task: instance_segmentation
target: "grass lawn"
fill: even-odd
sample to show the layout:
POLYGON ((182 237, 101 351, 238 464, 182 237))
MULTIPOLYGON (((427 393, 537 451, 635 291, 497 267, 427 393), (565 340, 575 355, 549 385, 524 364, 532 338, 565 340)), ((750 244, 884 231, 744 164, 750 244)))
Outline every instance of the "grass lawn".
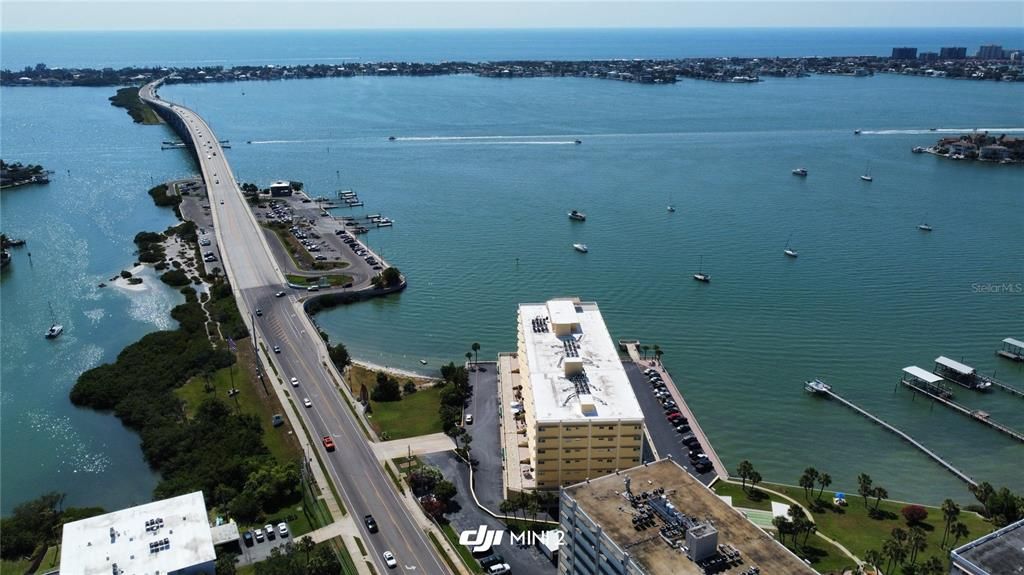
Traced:
MULTIPOLYGON (((862 497, 847 494, 848 506, 836 507, 830 503, 835 493, 825 491, 822 497, 824 506, 811 510, 819 531, 841 543, 861 559, 868 549, 880 550, 895 527, 910 529, 900 512, 905 503, 882 500, 879 507, 885 517, 877 519, 870 517, 862 497)), ((921 525, 927 535, 927 549, 918 555, 918 564, 933 556, 940 558, 948 566, 948 555, 949 541, 945 550, 940 547, 944 529, 941 510, 935 507, 925 506, 930 515, 921 525)), ((970 535, 959 543, 975 539, 994 530, 993 526, 983 518, 971 512, 962 511, 959 518, 970 529, 970 535)), ((770 484, 764 486, 785 494, 807 506, 802 488, 770 484)), ((868 505, 873 506, 875 502, 869 498, 868 505)))
POLYGON ((748 484, 748 490, 744 491, 741 485, 736 485, 722 481, 717 481, 712 489, 720 496, 731 496, 733 505, 735 507, 759 510, 771 511, 771 500, 767 493, 756 490, 750 490, 748 484))
MULTIPOLYGON (((291 274, 287 274, 286 279, 288 282, 296 285, 313 285, 318 283, 319 277, 308 277, 291 274)), ((325 276, 331 286, 342 286, 352 281, 352 277, 344 274, 333 274, 325 276)))
POLYGON ((35 573, 45 573, 59 568, 60 558, 59 553, 60 549, 60 545, 55 545, 48 548, 35 573))
POLYGON ((24 575, 31 565, 31 561, 27 560, 20 560, 16 561, 10 560, 2 560, 0 563, 0 575, 24 575))
MULTIPOLYGON (((441 387, 420 387, 419 391, 405 396, 398 402, 370 402, 372 410, 369 420, 375 431, 384 439, 393 440, 441 432, 443 428, 439 416, 441 387)), ((376 372, 354 364, 349 369, 346 380, 355 397, 360 397, 360 390, 365 384, 368 396, 376 385, 376 372)), ((417 380, 413 378, 399 377, 400 385, 411 379, 418 385, 427 385, 427 380, 417 380)))
POLYGON ((256 377, 253 368, 253 352, 248 338, 238 341, 238 362, 231 368, 225 368, 217 371, 211 379, 212 391, 207 391, 205 379, 198 375, 174 392, 186 403, 186 413, 191 415, 203 400, 215 394, 232 406, 237 405, 242 412, 256 415, 264 431, 264 441, 273 456, 280 462, 301 460, 302 454, 298 441, 287 424, 275 428, 272 424, 272 415, 284 413, 271 387, 272 382, 267 381, 267 391, 256 377), (230 399, 227 394, 232 382, 232 368, 234 384, 241 391, 230 399))

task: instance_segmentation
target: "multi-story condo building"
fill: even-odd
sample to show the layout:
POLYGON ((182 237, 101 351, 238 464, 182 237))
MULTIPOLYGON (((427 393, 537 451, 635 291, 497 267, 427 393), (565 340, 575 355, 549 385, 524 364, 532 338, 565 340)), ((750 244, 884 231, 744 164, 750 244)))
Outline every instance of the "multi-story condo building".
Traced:
POLYGON ((891 59, 909 60, 917 59, 917 48, 913 47, 897 47, 892 49, 891 59))
POLYGON ((939 55, 940 59, 947 60, 966 59, 966 47, 941 47, 939 55))
POLYGON ((1003 48, 1001 45, 984 45, 979 48, 976 58, 990 60, 996 60, 1003 59, 1005 56, 1003 48))
POLYGON ((577 299, 554 299, 545 303, 521 304, 518 311, 518 357, 528 449, 537 489, 553 489, 635 466, 640 463, 644 422, 644 417, 596 303, 581 302, 577 299))

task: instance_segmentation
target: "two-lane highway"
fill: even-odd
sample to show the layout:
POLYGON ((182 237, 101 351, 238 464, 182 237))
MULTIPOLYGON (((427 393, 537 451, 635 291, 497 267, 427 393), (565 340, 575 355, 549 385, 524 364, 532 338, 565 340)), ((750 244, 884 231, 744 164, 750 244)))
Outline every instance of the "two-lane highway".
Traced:
POLYGON ((240 312, 254 319, 254 338, 265 343, 268 350, 279 345, 282 353, 272 355, 283 384, 297 407, 333 480, 338 487, 347 511, 353 516, 379 574, 389 571, 382 558, 384 550, 395 554, 399 570, 428 575, 450 572, 405 506, 374 455, 345 401, 326 372, 326 347, 293 296, 276 297, 275 293, 285 288, 283 275, 273 259, 268 244, 236 182, 216 136, 203 119, 189 109, 160 99, 155 93, 161 82, 157 81, 142 88, 139 96, 151 106, 171 112, 183 121, 195 145, 195 151, 206 185, 223 266, 232 284, 240 312), (370 534, 361 519, 371 513, 380 527, 378 533, 370 534), (327 453, 318 438, 330 435, 334 440, 336 451, 327 453), (303 398, 311 399, 312 408, 303 408, 303 398), (300 382, 296 388, 289 383, 292 376, 300 382), (258 308, 263 312, 258 318, 254 313, 258 308))

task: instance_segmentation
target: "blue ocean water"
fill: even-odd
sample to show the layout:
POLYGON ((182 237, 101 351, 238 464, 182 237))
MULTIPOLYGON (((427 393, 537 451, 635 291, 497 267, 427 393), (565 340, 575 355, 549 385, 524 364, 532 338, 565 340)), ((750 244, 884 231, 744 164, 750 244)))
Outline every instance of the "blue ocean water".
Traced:
MULTIPOLYGON (((927 130, 1024 129, 1024 85, 883 76, 871 78, 816 77, 737 85, 685 81, 673 86, 645 86, 587 79, 363 78, 167 87, 163 95, 195 107, 234 147, 226 152, 241 181, 302 180, 316 194, 354 187, 372 210, 394 218, 395 228, 370 232, 368 241, 410 276, 411 288, 400 295, 331 311, 317 318, 335 341, 344 341, 357 358, 407 369, 459 358, 478 340, 485 355, 515 349, 515 304, 571 294, 598 301, 614 337, 657 343, 727 466, 749 458, 770 481, 793 482, 806 464, 831 472, 837 488, 852 488, 857 472, 868 472, 897 498, 931 502, 965 496, 964 487, 910 448, 839 406, 804 396, 801 381, 822 376, 842 394, 899 425, 976 477, 1024 491, 1018 469, 1023 447, 980 425, 892 389, 900 368, 947 354, 1024 387, 1024 370, 993 355, 1002 337, 1024 337, 1024 295, 991 287, 1024 282, 1024 256, 1020 254, 1022 169, 954 163, 908 152, 938 137, 927 130), (700 255, 715 280, 705 287, 690 279, 700 255), (588 212, 588 222, 572 226, 564 215, 571 208, 588 212), (780 253, 790 236, 801 257, 788 260, 780 253), (869 165, 876 181, 866 185, 857 178, 869 165), (570 248, 580 240, 592 248, 585 257, 570 248), (936 228, 930 235, 915 229, 923 218, 936 228), (800 165, 811 170, 806 180, 788 173, 800 165)), ((154 182, 193 173, 185 153, 158 149, 167 128, 136 125, 106 101, 110 88, 1 88, 3 159, 42 163, 55 171, 51 185, 2 192, 0 216, 4 233, 30 240, 0 280, 2 510, 52 488, 70 493, 70 504, 126 505, 146 499, 156 479, 142 461, 137 437, 111 416, 71 407, 66 395, 79 371, 108 360, 147 331, 164 327, 178 295, 160 288, 136 295, 94 287, 132 262, 132 235, 172 224, 171 212, 155 208, 144 191, 154 182), (42 341, 50 303, 69 331, 57 342, 42 341)), ((101 66, 316 62, 334 58, 411 60, 872 53, 884 55, 895 45, 1020 45, 1020 30, 381 32, 223 33, 199 53, 192 33, 142 34, 2 35, 2 65, 101 66)), ((979 396, 963 391, 958 399, 1024 430, 1024 402, 1001 393, 979 396)))
POLYGON ((887 56, 895 46, 916 46, 922 51, 936 51, 943 46, 965 46, 972 55, 981 44, 1000 44, 1007 48, 1024 48, 1024 29, 1011 27, 966 29, 958 28, 930 29, 908 28, 851 29, 847 28, 737 29, 691 28, 687 29, 435 30, 228 31, 4 33, 0 41, 0 67, 14 70, 44 62, 52 67, 121 67, 133 65, 174 66, 215 66, 317 63, 342 63, 346 61, 407 61, 424 62, 523 59, 607 59, 630 58, 818 56, 868 55, 887 56))

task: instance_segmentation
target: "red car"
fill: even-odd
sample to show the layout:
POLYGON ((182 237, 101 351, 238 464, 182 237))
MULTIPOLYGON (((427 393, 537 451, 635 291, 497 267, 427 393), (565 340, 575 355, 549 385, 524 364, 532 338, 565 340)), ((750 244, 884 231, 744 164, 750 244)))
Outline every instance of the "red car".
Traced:
POLYGON ((335 444, 331 436, 325 436, 322 438, 322 442, 325 448, 329 453, 335 451, 335 444))
POLYGON ((681 413, 677 411, 676 411, 666 414, 666 418, 670 420, 680 418, 682 417, 681 413))

